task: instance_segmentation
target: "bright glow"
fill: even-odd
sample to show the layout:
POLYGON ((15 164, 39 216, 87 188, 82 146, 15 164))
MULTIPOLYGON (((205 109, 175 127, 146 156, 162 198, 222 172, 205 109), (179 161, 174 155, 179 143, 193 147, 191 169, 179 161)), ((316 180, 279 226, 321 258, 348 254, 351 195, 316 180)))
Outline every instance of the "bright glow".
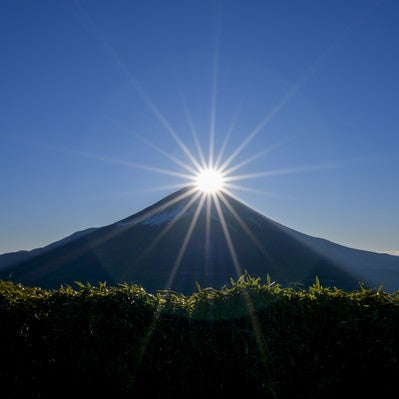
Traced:
POLYGON ((224 179, 222 173, 214 169, 204 169, 197 175, 196 180, 196 185, 199 190, 205 193, 215 193, 223 189, 224 179))

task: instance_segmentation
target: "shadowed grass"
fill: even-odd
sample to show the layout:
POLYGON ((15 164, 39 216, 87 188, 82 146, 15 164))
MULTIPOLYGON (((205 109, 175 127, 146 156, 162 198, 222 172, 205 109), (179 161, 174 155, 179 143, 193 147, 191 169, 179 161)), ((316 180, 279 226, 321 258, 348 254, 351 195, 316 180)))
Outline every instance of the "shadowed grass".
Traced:
POLYGON ((347 292, 334 288, 324 288, 317 278, 312 286, 305 288, 282 288, 267 276, 265 282, 245 274, 219 290, 199 287, 190 297, 168 290, 152 295, 139 286, 124 284, 115 287, 77 283, 76 288, 65 286, 52 291, 0 281, 0 377, 1 391, 4 397, 55 398, 61 390, 64 394, 89 393, 90 397, 107 394, 119 398, 137 397, 166 398, 200 397, 225 398, 242 391, 252 398, 325 398, 346 395, 368 397, 390 393, 397 386, 399 353, 399 295, 360 286, 358 290, 347 292), (267 350, 268 374, 264 368, 264 361, 247 307, 248 297, 262 329, 267 350))

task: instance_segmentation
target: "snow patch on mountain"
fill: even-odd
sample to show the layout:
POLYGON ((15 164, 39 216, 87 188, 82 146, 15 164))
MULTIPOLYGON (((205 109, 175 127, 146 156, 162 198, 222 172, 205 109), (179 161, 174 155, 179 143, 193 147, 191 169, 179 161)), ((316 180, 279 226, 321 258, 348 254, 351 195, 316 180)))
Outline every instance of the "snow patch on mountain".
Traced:
MULTIPOLYGON (((146 225, 154 226, 155 225, 167 224, 182 215, 184 206, 187 204, 183 203, 179 203, 172 207, 161 210, 148 217, 144 218, 140 223, 146 225)), ((189 214, 193 213, 193 207, 189 207, 191 208, 184 212, 185 216, 189 214)))
POLYGON ((169 223, 178 218, 184 213, 184 216, 190 215, 194 213, 195 206, 191 206, 189 209, 184 211, 184 207, 187 205, 185 201, 183 201, 170 207, 161 208, 155 211, 153 210, 145 214, 139 215, 138 217, 128 221, 122 221, 116 224, 119 227, 136 224, 140 224, 144 225, 153 226, 165 224, 169 223))

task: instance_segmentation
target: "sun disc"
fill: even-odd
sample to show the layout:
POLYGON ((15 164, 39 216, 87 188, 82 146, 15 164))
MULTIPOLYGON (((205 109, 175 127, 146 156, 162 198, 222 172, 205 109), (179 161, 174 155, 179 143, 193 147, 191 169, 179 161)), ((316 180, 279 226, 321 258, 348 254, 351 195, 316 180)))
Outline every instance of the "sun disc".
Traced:
POLYGON ((215 193, 222 190, 224 182, 223 174, 218 171, 214 169, 203 169, 196 177, 196 185, 199 190, 205 193, 215 193))

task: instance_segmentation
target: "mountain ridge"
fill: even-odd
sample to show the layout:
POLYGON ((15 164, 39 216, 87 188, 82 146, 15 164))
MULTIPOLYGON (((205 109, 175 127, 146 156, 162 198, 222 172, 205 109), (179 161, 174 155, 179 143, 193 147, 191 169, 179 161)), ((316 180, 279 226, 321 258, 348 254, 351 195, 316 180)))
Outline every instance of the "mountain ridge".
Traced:
MULTIPOLYGON (((216 201, 210 196, 202 195, 192 187, 186 187, 173 193, 132 215, 102 227, 87 229, 73 234, 32 253, 28 258, 14 262, 11 266, 0 268, 0 278, 41 286, 45 288, 56 288, 62 284, 71 284, 75 281, 92 282, 107 281, 112 284, 122 282, 136 283, 151 291, 168 288, 188 294, 194 291, 196 281, 202 286, 213 286, 217 288, 228 283, 230 277, 238 277, 245 268, 251 275, 262 276, 268 274, 279 283, 285 286, 292 284, 311 284, 317 275, 324 284, 346 289, 357 289, 360 282, 376 287, 383 284, 387 290, 393 291, 399 287, 399 257, 346 247, 323 238, 310 236, 276 222, 225 193, 219 194, 216 201)), ((5 258, 0 255, 0 266, 5 258)))

